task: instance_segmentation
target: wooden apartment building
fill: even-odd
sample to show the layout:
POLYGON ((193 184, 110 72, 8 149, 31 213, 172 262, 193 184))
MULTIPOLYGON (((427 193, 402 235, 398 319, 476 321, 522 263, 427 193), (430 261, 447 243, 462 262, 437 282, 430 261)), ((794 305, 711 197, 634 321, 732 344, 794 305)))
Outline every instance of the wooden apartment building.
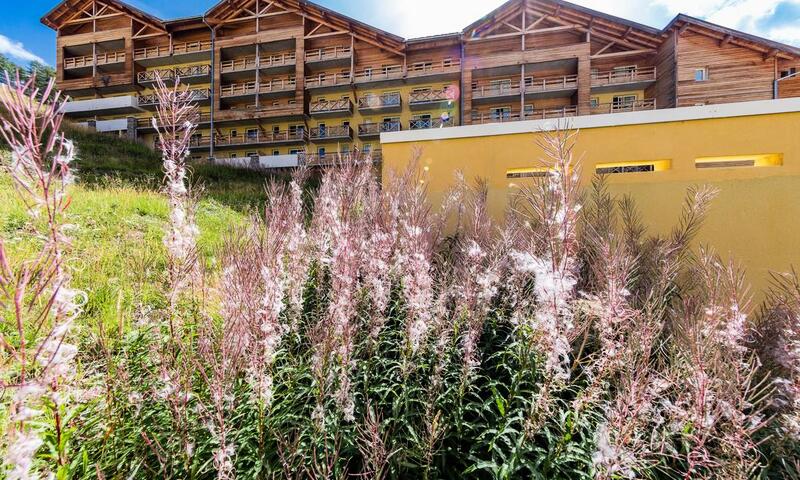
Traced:
POLYGON ((157 74, 189 85, 202 112, 192 147, 195 156, 237 157, 299 155, 325 155, 357 149, 379 155, 381 132, 536 119, 581 116, 800 96, 800 49, 681 15, 660 30, 559 0, 512 0, 458 33, 406 40, 305 0, 224 0, 202 16, 164 21, 117 0, 65 0, 44 16, 42 22, 57 31, 57 82, 72 99, 67 110, 71 119, 105 132, 118 132, 157 146, 150 119, 157 104, 152 87, 157 74))

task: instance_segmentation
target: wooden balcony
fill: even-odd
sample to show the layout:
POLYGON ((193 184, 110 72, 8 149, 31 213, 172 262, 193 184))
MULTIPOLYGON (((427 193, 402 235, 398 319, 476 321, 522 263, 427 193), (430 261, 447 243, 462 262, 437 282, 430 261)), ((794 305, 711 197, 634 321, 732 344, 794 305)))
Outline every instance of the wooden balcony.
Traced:
POLYGON ((353 138, 353 129, 348 125, 342 125, 336 126, 315 127, 310 130, 310 139, 315 142, 334 141, 351 141, 353 138))
POLYGON ((296 63, 296 56, 295 52, 284 52, 280 53, 267 55, 262 55, 260 58, 260 62, 259 69, 266 70, 287 67, 292 67, 293 71, 296 63))
POLYGON ((645 99, 631 102, 624 102, 589 105, 589 111, 591 115, 604 114, 625 113, 643 111, 648 111, 657 110, 656 99, 645 99))
POLYGON ((473 87, 472 92, 473 101, 490 100, 497 100, 517 98, 521 98, 522 90, 520 83, 516 83, 481 84, 480 84, 473 87))
POLYGON ((334 89, 344 87, 349 87, 351 84, 351 77, 349 73, 322 73, 312 76, 307 76, 305 79, 305 89, 334 89))
MULTIPOLYGON (((144 131, 155 131, 153 124, 153 119, 157 119, 157 117, 150 117, 146 118, 141 118, 137 119, 137 130, 144 131)), ((210 124, 211 120, 210 114, 199 114, 193 122, 197 125, 206 125, 210 124)), ((166 125, 160 125, 160 127, 164 127, 166 125)))
POLYGON ((137 73, 137 83, 144 85, 152 84, 156 82, 156 78, 160 75, 163 81, 174 81, 177 77, 182 84, 202 83, 206 83, 210 81, 210 65, 196 65, 198 66, 181 67, 153 70, 141 72, 137 73))
POLYGON ((381 133, 398 132, 402 130, 401 122, 396 122, 365 123, 358 126, 358 137, 360 138, 379 137, 381 133))
POLYGON ((258 59, 254 56, 250 56, 242 58, 223 61, 220 64, 220 71, 222 74, 256 70, 258 63, 258 59))
POLYGON ((454 78, 459 76, 461 72, 461 63, 460 59, 455 59, 451 60, 445 60, 434 62, 419 62, 409 65, 407 71, 407 78, 410 80, 414 79, 429 80, 433 78, 454 78))
POLYGON ((351 46, 332 46, 317 49, 307 50, 305 54, 305 59, 306 63, 318 65, 349 65, 352 54, 351 46))
POLYGON ((293 78, 287 78, 283 79, 273 79, 261 81, 259 85, 259 93, 269 97, 273 96, 272 94, 294 93, 296 89, 296 80, 293 78))
POLYGON ((302 118, 304 114, 302 102, 301 104, 260 105, 253 104, 223 109, 215 112, 214 119, 215 124, 238 125, 252 125, 255 119, 282 118, 280 119, 293 118, 302 118))
POLYGON ((354 74, 354 83, 359 84, 377 83, 391 81, 398 81, 403 79, 403 65, 394 65, 390 66, 386 66, 370 68, 366 68, 354 74))
POLYGON ((171 62, 176 58, 182 61, 196 61, 204 59, 210 59, 210 55, 212 46, 211 41, 195 41, 193 42, 174 43, 170 49, 170 45, 162 45, 134 49, 134 61, 142 65, 148 66, 155 65, 164 65, 171 62))
POLYGON ((309 110, 310 115, 318 117, 333 116, 352 115, 353 111, 353 103, 348 99, 341 99, 339 100, 328 100, 311 103, 309 110))
POLYGON ((126 59, 126 51, 116 51, 114 52, 107 52, 94 55, 81 56, 65 58, 64 61, 64 69, 67 70, 86 68, 124 63, 126 59))
POLYGON ((257 69, 266 70, 276 69, 289 70, 294 70, 297 55, 293 52, 286 52, 277 54, 263 55, 257 58, 255 55, 222 61, 220 64, 220 70, 222 74, 228 74, 253 71, 257 69))
POLYGON ((258 91, 258 86, 257 82, 248 82, 244 83, 223 85, 220 88, 220 98, 231 98, 255 95, 258 91))
POLYGON ((571 96, 578 90, 578 75, 567 75, 563 76, 540 78, 533 78, 527 79, 524 83, 524 93, 527 98, 553 98, 563 96, 571 96))
POLYGON ((578 115, 578 110, 577 106, 563 106, 565 107, 555 108, 532 110, 528 110, 522 113, 518 112, 503 113, 483 112, 473 112, 471 119, 473 124, 505 123, 528 120, 539 120, 554 119, 574 117, 578 115))
MULTIPOLYGON (((308 140, 308 135, 306 131, 302 129, 291 131, 267 132, 259 131, 249 134, 232 136, 230 135, 215 135, 214 140, 215 148, 221 149, 251 146, 282 145, 286 145, 304 143, 308 140)), ((211 136, 195 137, 190 143, 191 149, 202 149, 210 147, 211 136)))
POLYGON ((421 130, 428 129, 443 128, 455 126, 455 124, 452 119, 445 121, 441 119, 411 119, 409 126, 411 130, 421 130))
POLYGON ((601 92, 604 91, 613 91, 619 87, 623 87, 627 89, 642 89, 654 83, 657 78, 657 71, 656 67, 638 67, 633 69, 602 72, 592 74, 591 85, 593 91, 601 92))
POLYGON ((435 90, 412 91, 409 97, 409 108, 414 109, 427 108, 439 106, 443 106, 453 101, 453 92, 449 89, 433 89, 435 90))
POLYGON ((402 108, 402 96, 398 93, 391 93, 393 94, 375 95, 367 95, 363 96, 358 99, 358 110, 365 114, 376 113, 399 112, 402 108))
POLYGON ((353 160, 357 162, 369 162, 375 164, 382 162, 382 152, 379 148, 368 152, 358 151, 332 152, 328 152, 322 155, 304 152, 298 153, 298 161, 299 165, 308 167, 317 168, 334 167, 353 160))
MULTIPOLYGON (((197 89, 191 90, 192 94, 188 101, 192 102, 203 103, 208 102, 210 99, 211 93, 209 89, 197 89)), ((159 104, 159 100, 157 94, 149 94, 147 95, 142 95, 138 96, 138 105, 142 107, 155 107, 159 104)))

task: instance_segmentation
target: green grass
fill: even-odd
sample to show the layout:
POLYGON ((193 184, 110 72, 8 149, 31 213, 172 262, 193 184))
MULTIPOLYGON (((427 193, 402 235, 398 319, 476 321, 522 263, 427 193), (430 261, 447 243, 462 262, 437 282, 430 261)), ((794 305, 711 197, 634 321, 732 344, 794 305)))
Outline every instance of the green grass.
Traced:
MULTIPOLYGON (((160 157, 145 146, 120 139, 81 131, 69 131, 68 136, 75 140, 78 147, 77 171, 78 181, 70 190, 72 200, 67 221, 77 227, 71 232, 73 243, 68 261, 73 275, 73 286, 88 293, 89 302, 81 321, 87 328, 117 328, 119 322, 133 322, 139 309, 163 305, 165 251, 162 239, 168 215, 166 200, 161 191, 160 157)), ((214 268, 215 254, 225 235, 263 205, 266 176, 255 173, 210 166, 199 166, 192 170, 192 181, 204 190, 198 207, 197 220, 201 233, 199 246, 207 265, 214 268)), ((13 254, 22 255, 32 248, 31 235, 33 226, 15 193, 10 178, 3 171, 0 175, 0 234, 13 254)))

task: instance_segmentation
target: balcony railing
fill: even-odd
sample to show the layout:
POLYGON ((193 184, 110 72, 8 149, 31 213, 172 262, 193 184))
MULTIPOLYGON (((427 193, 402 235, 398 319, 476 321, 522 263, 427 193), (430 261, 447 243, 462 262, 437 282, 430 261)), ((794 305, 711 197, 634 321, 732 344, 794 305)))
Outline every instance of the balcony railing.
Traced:
POLYGON ((285 79, 273 79, 260 82, 259 93, 266 93, 289 92, 296 90, 296 80, 293 78, 289 78, 285 79))
POLYGON ((223 73, 229 73, 256 69, 258 62, 256 56, 248 57, 223 61, 220 64, 220 71, 223 73))
POLYGON ((577 116, 578 113, 577 106, 563 106, 565 107, 534 110, 529 110, 522 113, 516 112, 476 112, 472 114, 472 124, 501 123, 514 122, 524 120, 538 120, 564 118, 577 116))
POLYGON ((376 136, 382 133, 393 132, 397 132, 401 131, 401 124, 398 120, 397 122, 366 123, 358 125, 358 133, 359 137, 376 136))
POLYGON ((220 89, 220 97, 223 98, 248 95, 255 95, 258 91, 258 84, 255 82, 247 82, 247 83, 223 85, 220 89))
POLYGON ((656 81, 657 71, 656 67, 646 67, 638 68, 632 68, 632 69, 593 73, 591 81, 593 87, 612 85, 618 85, 632 83, 656 81))
POLYGON ((115 52, 110 52, 100 53, 94 56, 83 56, 64 58, 64 69, 70 69, 89 67, 96 65, 107 65, 125 62, 126 56, 125 51, 117 51, 115 52))
POLYGON ((329 152, 322 154, 317 154, 302 152, 298 154, 298 161, 300 166, 317 167, 330 166, 348 163, 351 159, 357 162, 370 161, 374 163, 379 163, 382 159, 382 151, 379 149, 368 151, 357 151, 329 152))
MULTIPOLYGON (((220 146, 228 146, 266 144, 303 142, 308 139, 308 133, 303 129, 291 130, 275 132, 264 132, 260 131, 243 135, 232 136, 230 135, 217 135, 215 138, 215 145, 220 146)), ((207 136, 202 138, 207 142, 209 140, 207 136)))
POLYGON ((310 104, 310 115, 318 114, 341 113, 348 112, 352 112, 352 102, 348 99, 342 99, 329 101, 328 100, 315 102, 310 104))
POLYGON ((134 50, 134 60, 143 60, 167 57, 173 55, 180 55, 205 52, 210 52, 212 46, 210 41, 197 41, 193 42, 175 43, 170 50, 170 45, 164 45, 141 48, 134 50))
POLYGON ((368 95, 358 98, 358 106, 359 110, 377 110, 391 108, 397 108, 401 107, 402 103, 401 95, 398 93, 391 93, 393 94, 375 95, 368 95))
POLYGON ((428 104, 449 101, 452 99, 452 95, 449 89, 438 89, 434 90, 412 91, 409 96, 409 104, 411 105, 428 104))
POLYGON ((620 102, 590 105, 590 114, 607 114, 657 110, 656 99, 644 99, 630 102, 620 102))
POLYGON ((408 66, 407 77, 412 78, 453 73, 459 73, 461 69, 461 62, 459 58, 454 60, 443 60, 439 62, 419 62, 408 66))
MULTIPOLYGON (((137 128, 142 129, 153 129, 153 119, 158 117, 149 117, 147 118, 143 118, 137 119, 137 128)), ((196 124, 203 124, 210 123, 211 119, 210 114, 200 114, 192 121, 196 124)), ((160 129, 166 126, 173 126, 171 125, 159 125, 160 129)))
POLYGON ((138 83, 148 83, 155 82, 158 75, 160 75, 163 80, 173 80, 176 78, 185 79, 183 78, 202 77, 210 75, 210 65, 196 65, 198 66, 180 67, 139 72, 137 75, 137 79, 138 83))
POLYGON ((500 97, 513 96, 521 95, 521 88, 519 83, 504 83, 500 84, 492 84, 478 85, 472 88, 472 93, 473 99, 480 99, 500 97))
MULTIPOLYGON (((207 89, 197 89, 195 90, 190 90, 191 95, 186 101, 193 102, 205 101, 210 99, 211 92, 207 89)), ((157 94, 138 95, 138 104, 141 106, 153 106, 159 104, 159 100, 157 94)))
POLYGON ((541 78, 534 78, 525 81, 524 89, 526 93, 531 92, 541 92, 577 89, 578 85, 578 75, 567 75, 569 76, 541 78))
POLYGON ((355 73, 354 78, 355 83, 364 83, 399 79, 403 79, 403 69, 402 65, 394 65, 390 66, 385 66, 373 68, 367 68, 355 73))
POLYGON ((452 120, 432 119, 412 119, 410 122, 410 129, 413 130, 429 129, 450 127, 454 126, 454 122, 452 120))
POLYGON ((259 68, 268 68, 285 66, 292 65, 296 64, 296 54, 293 52, 288 52, 284 53, 274 54, 262 56, 261 55, 259 68))
POLYGON ((333 47, 328 47, 310 50, 306 51, 305 58, 306 62, 315 62, 350 58, 352 54, 351 46, 331 46, 333 47))
POLYGON ((311 129, 310 134, 311 141, 312 140, 341 139, 352 139, 352 128, 348 125, 344 125, 340 126, 335 126, 315 127, 311 129))
POLYGON ((316 88, 349 85, 351 82, 351 77, 349 72, 343 72, 341 73, 323 73, 313 76, 306 77, 305 80, 306 88, 316 88))

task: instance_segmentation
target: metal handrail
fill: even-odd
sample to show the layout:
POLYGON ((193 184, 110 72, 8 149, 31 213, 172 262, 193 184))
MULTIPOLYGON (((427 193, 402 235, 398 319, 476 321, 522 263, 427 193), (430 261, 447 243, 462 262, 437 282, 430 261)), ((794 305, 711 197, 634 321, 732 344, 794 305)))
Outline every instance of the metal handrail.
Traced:
POLYGON ((358 99, 358 109, 373 109, 393 107, 400 107, 402 103, 402 96, 398 93, 390 93, 392 94, 374 95, 367 95, 363 96, 358 99))

